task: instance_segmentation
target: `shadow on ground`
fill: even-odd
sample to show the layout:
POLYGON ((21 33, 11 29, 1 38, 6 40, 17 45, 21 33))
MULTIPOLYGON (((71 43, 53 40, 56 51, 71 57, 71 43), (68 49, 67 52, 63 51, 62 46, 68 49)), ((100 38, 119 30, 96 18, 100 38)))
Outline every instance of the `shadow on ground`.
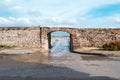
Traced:
POLYGON ((1 60, 0 63, 0 80, 118 80, 120 79, 110 78, 112 77, 100 76, 90 76, 90 74, 82 72, 79 72, 73 69, 66 67, 52 65, 37 63, 28 62, 16 61, 8 57, 7 56, 7 60, 6 58, 2 63, 2 59, 0 59, 1 60))
POLYGON ((89 60, 87 61, 94 60, 101 60, 114 61, 120 61, 120 59, 111 58, 114 57, 120 57, 118 56, 111 56, 99 53, 93 53, 89 52, 91 53, 87 52, 82 52, 74 51, 70 51, 73 53, 77 54, 81 54, 81 58, 84 60, 89 60))
POLYGON ((84 52, 72 51, 71 52, 73 53, 86 55, 91 55, 104 56, 108 56, 100 53, 94 53, 84 52))
POLYGON ((119 80, 117 79, 105 77, 99 77, 95 76, 97 77, 85 78, 81 78, 77 79, 73 78, 66 78, 64 77, 60 78, 62 77, 58 78, 38 78, 28 77, 24 78, 20 77, 9 77, 3 76, 5 77, 0 77, 1 80, 119 80))

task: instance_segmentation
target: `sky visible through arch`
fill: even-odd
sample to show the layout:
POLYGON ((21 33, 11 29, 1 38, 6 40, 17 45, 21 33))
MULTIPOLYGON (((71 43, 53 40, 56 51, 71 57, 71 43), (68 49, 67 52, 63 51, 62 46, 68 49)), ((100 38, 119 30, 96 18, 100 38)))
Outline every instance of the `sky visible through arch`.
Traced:
POLYGON ((39 26, 37 25, 44 26, 58 27, 61 26, 65 27, 84 28, 120 28, 120 0, 0 0, 0 27, 17 26, 39 26))
POLYGON ((58 31, 54 32, 53 33, 52 31, 51 36, 68 36, 69 38, 70 34, 68 32, 58 31))

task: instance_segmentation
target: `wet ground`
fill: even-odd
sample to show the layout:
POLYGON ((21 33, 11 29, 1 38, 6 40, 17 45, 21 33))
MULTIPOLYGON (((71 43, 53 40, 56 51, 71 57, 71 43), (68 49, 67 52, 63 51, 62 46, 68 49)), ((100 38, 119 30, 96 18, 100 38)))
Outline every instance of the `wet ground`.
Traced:
POLYGON ((65 54, 64 56, 60 57, 55 57, 53 58, 44 56, 38 52, 37 53, 31 54, 23 54, 17 55, 19 54, 10 55, 4 54, 6 55, 0 55, 0 80, 120 80, 120 57, 104 56, 91 55, 87 55, 71 53, 65 54))
POLYGON ((120 61, 120 57, 107 56, 94 55, 81 55, 82 60, 93 61, 97 60, 102 61, 102 60, 105 61, 120 61))

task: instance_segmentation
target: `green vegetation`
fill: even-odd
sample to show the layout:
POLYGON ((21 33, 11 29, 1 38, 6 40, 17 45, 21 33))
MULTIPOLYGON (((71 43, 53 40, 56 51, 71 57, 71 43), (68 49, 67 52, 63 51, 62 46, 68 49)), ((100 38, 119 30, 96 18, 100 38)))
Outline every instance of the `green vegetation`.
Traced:
POLYGON ((102 48, 106 50, 113 51, 120 51, 120 41, 113 41, 115 42, 110 42, 103 45, 102 48))
POLYGON ((0 49, 6 49, 15 48, 17 46, 13 45, 0 45, 0 49))

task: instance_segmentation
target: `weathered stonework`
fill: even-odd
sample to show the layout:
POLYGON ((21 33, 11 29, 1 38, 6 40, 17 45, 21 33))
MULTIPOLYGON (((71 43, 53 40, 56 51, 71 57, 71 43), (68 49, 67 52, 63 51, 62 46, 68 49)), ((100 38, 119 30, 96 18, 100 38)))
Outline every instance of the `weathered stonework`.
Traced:
POLYGON ((107 42, 116 40, 120 40, 120 28, 116 29, 85 29, 69 28, 61 28, 63 27, 57 28, 41 27, 25 27, 23 28, 17 27, 15 28, 0 28, 0 44, 11 45, 15 45, 19 47, 25 47, 32 48, 30 47, 42 48, 44 50, 49 50, 49 44, 51 36, 51 32, 60 31, 68 32, 70 35, 70 39, 71 43, 70 44, 72 45, 70 45, 72 49, 74 49, 82 47, 94 47, 92 46, 96 47, 100 46, 107 42))
POLYGON ((39 28, 0 28, 0 44, 11 45, 15 45, 19 47, 40 47, 41 43, 40 45, 40 32, 39 28))
POLYGON ((96 47, 99 47, 106 43, 111 41, 120 40, 119 35, 120 37, 120 29, 78 29, 77 32, 77 34, 79 46, 83 47, 81 46, 94 47, 92 46, 96 47))

